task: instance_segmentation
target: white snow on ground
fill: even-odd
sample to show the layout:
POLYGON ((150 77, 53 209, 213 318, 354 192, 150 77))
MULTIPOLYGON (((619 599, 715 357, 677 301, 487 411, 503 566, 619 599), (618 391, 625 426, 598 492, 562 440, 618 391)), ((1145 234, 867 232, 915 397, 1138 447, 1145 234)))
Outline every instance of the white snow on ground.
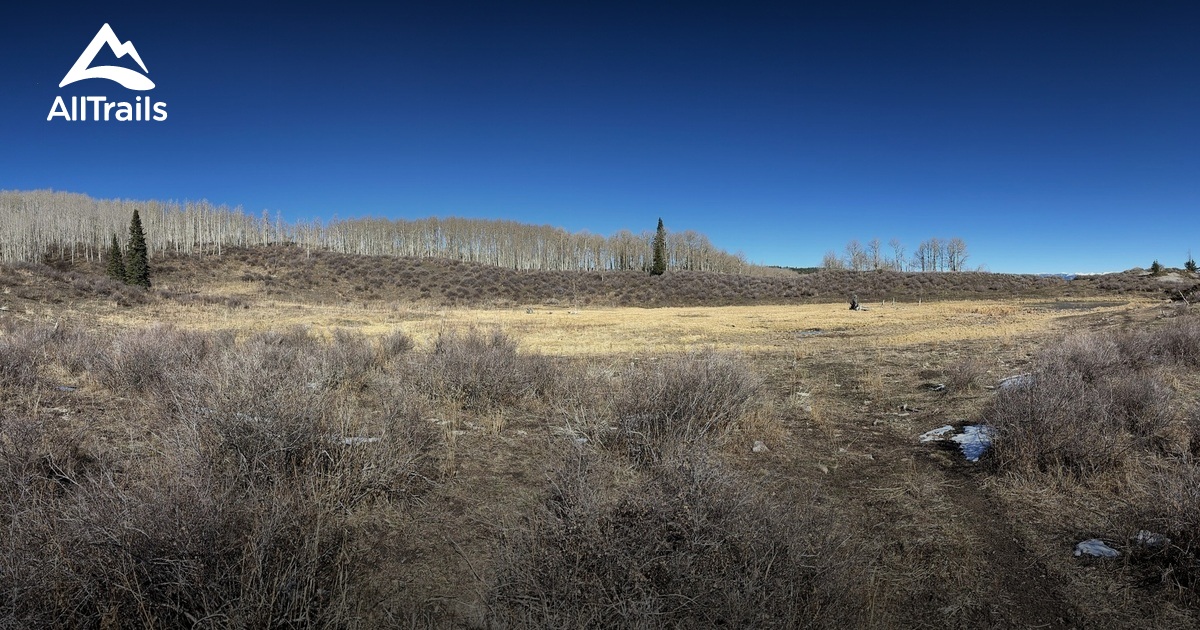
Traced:
POLYGON ((1074 555, 1078 557, 1086 554, 1092 556, 1110 558, 1116 557, 1120 555, 1119 551, 1110 547, 1101 540, 1097 539, 1089 539, 1079 543, 1075 546, 1074 555))
POLYGON ((964 425, 962 433, 954 435, 950 439, 958 443, 966 459, 972 462, 977 462, 982 455, 991 445, 990 428, 980 425, 964 425))
POLYGON ((1026 373, 1008 377, 1000 381, 999 386, 1002 389, 1008 389, 1024 387, 1032 384, 1033 378, 1031 374, 1026 373))
POLYGON ((947 425, 926 432, 918 437, 920 442, 928 442, 950 440, 958 443, 966 460, 976 463, 982 455, 991 446, 991 433, 988 427, 981 425, 964 425, 961 432, 957 432, 953 426, 947 425))
POLYGON ((931 430, 919 436, 919 441, 924 442, 939 441, 945 439, 946 434, 953 433, 954 429, 951 425, 946 425, 932 430, 931 430))

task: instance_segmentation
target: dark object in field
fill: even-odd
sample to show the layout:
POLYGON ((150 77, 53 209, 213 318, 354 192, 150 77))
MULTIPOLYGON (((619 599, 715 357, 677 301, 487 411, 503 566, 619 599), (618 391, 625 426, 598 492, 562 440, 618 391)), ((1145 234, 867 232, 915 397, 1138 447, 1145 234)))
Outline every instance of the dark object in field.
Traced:
POLYGON ((857 299, 857 295, 853 295, 851 299, 850 306, 850 310, 857 311, 864 311, 869 310, 860 304, 857 299))

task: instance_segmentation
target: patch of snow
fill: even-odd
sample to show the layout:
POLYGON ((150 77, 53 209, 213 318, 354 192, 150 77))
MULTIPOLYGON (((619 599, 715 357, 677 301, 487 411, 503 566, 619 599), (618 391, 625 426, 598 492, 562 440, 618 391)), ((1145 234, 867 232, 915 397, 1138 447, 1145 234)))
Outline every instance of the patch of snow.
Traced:
POLYGON ((919 436, 919 442, 925 442, 938 441, 943 440, 948 433, 954 433, 954 427, 950 425, 946 425, 932 430, 931 430, 919 436))
POLYGON ((1156 548, 1164 546, 1171 542, 1171 539, 1162 534, 1155 533, 1147 530, 1139 530, 1134 539, 1135 543, 1141 546, 1149 548, 1156 548))
POLYGON ((977 462, 991 445, 991 432, 989 428, 983 425, 964 425, 960 433, 951 425, 946 425, 921 434, 918 439, 921 443, 948 440, 958 443, 965 458, 971 462, 977 462))
POLYGON ((958 443, 966 459, 971 462, 977 462, 982 455, 991 445, 990 429, 982 425, 964 425, 962 433, 953 436, 949 439, 958 443))
POLYGON ((1110 547, 1101 540, 1093 538, 1080 542, 1075 546, 1074 555, 1079 557, 1085 554, 1096 557, 1114 558, 1120 555, 1120 551, 1110 547))
POLYGON ((1001 380, 999 384, 1001 390, 1025 387, 1031 384, 1033 380, 1033 376, 1029 372, 1008 377, 1001 380))

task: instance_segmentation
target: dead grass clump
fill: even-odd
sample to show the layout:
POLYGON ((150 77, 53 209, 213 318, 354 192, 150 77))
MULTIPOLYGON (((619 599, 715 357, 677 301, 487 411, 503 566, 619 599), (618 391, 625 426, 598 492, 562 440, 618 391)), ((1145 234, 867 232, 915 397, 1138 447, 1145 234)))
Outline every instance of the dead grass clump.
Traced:
POLYGON ((497 548, 495 575, 487 596, 489 623, 509 628, 842 627, 855 625, 865 601, 861 577, 846 559, 841 540, 815 505, 789 511, 774 506, 750 485, 709 464, 676 462, 659 466, 633 482, 613 487, 614 470, 580 448, 553 475, 550 491, 540 510, 504 535, 497 548))
POLYGON ((980 389, 987 376, 987 365, 982 359, 972 356, 951 363, 946 370, 945 383, 950 392, 967 392, 980 389))
POLYGON ((706 350, 635 365, 624 375, 613 401, 613 411, 618 431, 618 442, 624 446, 634 461, 643 463, 659 461, 666 455, 680 448, 696 448, 725 434, 749 407, 762 381, 745 363, 733 357, 710 350, 706 350))

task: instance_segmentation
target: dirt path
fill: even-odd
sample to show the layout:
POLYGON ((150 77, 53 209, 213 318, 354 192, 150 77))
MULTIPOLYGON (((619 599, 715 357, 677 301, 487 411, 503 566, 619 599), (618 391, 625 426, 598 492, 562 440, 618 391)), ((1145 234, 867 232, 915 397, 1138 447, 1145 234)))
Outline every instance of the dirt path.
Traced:
POLYGON ((985 474, 973 465, 964 462, 950 468, 941 468, 947 479, 947 495, 966 515, 966 521, 974 530, 976 539, 981 543, 977 551, 990 567, 988 572, 992 586, 1006 605, 996 611, 1000 618, 994 621, 1005 627, 1040 628, 1080 628, 1078 616, 1073 606, 1065 601, 1055 580, 1051 578, 1043 564, 1021 541, 1004 510, 981 484, 979 476, 985 474))
POLYGON ((897 608, 876 617, 879 627, 897 626, 918 627, 1081 628, 1078 613, 1063 597, 1058 583, 1034 554, 1024 545, 1004 508, 982 483, 985 472, 964 460, 954 444, 919 444, 910 435, 898 435, 893 430, 856 425, 841 436, 856 446, 848 454, 861 453, 867 465, 840 468, 831 484, 859 493, 873 493, 867 508, 877 513, 874 525, 901 542, 900 555, 892 558, 883 553, 888 573, 914 575, 915 582, 901 587, 890 602, 897 608), (887 492, 894 487, 902 492, 887 492))
MULTIPOLYGON (((971 416, 986 393, 971 398, 930 392, 921 387, 920 368, 899 355, 875 354, 868 357, 832 357, 823 364, 809 363, 803 379, 790 377, 787 368, 778 369, 770 378, 781 393, 812 388, 815 412, 790 419, 786 427, 795 445, 778 457, 792 460, 781 467, 792 472, 775 481, 780 488, 817 483, 852 529, 870 532, 875 546, 860 551, 872 572, 870 626, 878 628, 907 627, 936 628, 1082 628, 1082 616, 1064 596, 1061 582, 1023 542, 1009 512, 986 486, 986 471, 964 460, 954 443, 919 443, 916 438, 921 432, 971 416), (866 363, 879 368, 864 370, 866 363)), ((1022 355, 1014 354, 1010 360, 1019 362, 1022 355)))

